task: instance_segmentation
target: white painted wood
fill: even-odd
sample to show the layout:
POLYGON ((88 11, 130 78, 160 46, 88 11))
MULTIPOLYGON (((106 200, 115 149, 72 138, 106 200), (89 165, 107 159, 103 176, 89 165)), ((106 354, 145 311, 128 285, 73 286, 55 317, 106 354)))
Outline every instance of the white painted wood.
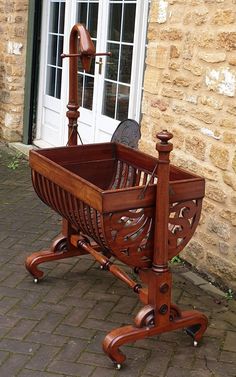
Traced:
MULTIPOLYGON (((68 75, 69 59, 63 60, 63 65, 61 87, 61 98, 57 99, 45 94, 46 82, 46 71, 49 17, 49 8, 50 2, 57 0, 45 0, 43 8, 42 33, 42 48, 40 62, 40 74, 38 103, 37 132, 35 144, 40 145, 48 144, 57 146, 66 144, 68 136, 66 112, 67 110, 66 106, 68 101, 68 75)), ((103 57, 103 64, 102 73, 99 75, 99 66, 95 64, 95 71, 94 90, 92 111, 80 106, 80 117, 78 123, 78 129, 81 137, 84 143, 88 143, 109 141, 120 121, 102 114, 103 102, 104 79, 106 61, 112 62, 112 58, 103 57)), ((130 89, 129 106, 128 117, 140 121, 140 113, 142 93, 142 89, 146 35, 149 0, 137 0, 134 39, 134 45, 130 89)), ((107 31, 109 23, 109 6, 112 2, 109 0, 99 0, 97 40, 96 51, 103 52, 107 50, 107 31)), ((66 4, 64 36, 64 41, 63 52, 69 52, 69 37, 70 31, 76 20, 76 7, 77 1, 73 0, 65 0, 66 4)), ((113 2, 117 4, 122 2, 129 3, 129 1, 123 0, 113 2)), ((97 56, 96 61, 100 60, 97 56)), ((83 4, 87 1, 83 0, 83 4)))

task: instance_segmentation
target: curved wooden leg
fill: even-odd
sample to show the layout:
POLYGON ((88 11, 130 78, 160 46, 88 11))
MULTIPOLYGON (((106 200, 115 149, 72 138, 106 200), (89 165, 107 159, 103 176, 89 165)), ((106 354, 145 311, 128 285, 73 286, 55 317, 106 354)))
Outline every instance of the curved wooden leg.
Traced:
POLYGON ((68 239, 61 233, 52 243, 51 248, 48 250, 39 251, 34 253, 26 258, 25 264, 26 268, 34 278, 36 282, 43 277, 44 273, 38 269, 38 265, 49 261, 58 260, 75 256, 79 256, 85 254, 85 252, 68 244, 68 239))
POLYGON ((138 314, 134 322, 139 326, 145 323, 147 318, 149 324, 142 327, 130 326, 126 326, 112 330, 111 332, 107 334, 103 342, 103 350, 111 359, 115 363, 119 365, 125 361, 126 357, 120 350, 119 347, 130 342, 131 342, 148 337, 182 328, 192 329, 196 329, 193 335, 194 341, 198 342, 202 337, 207 327, 208 320, 206 316, 200 312, 196 311, 186 311, 181 313, 179 317, 179 309, 174 305, 172 305, 173 311, 176 315, 171 314, 169 322, 164 325, 156 326, 152 322, 152 316, 153 308, 149 305, 143 308, 138 314), (139 319, 143 317, 143 320, 139 319))

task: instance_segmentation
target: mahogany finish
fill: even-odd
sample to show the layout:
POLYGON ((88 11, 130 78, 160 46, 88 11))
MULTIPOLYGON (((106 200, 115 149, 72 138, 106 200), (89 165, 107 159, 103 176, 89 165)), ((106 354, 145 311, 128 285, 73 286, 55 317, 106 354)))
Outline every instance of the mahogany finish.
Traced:
MULTIPOLYGON (((30 162, 33 186, 40 199, 63 217, 62 234, 55 240, 49 250, 37 252, 27 258, 26 267, 36 280, 42 278, 43 272, 37 268, 39 264, 50 261, 89 253, 100 264, 102 269, 109 271, 136 292, 144 306, 137 315, 132 326, 125 326, 112 331, 104 338, 103 349, 118 367, 124 362, 125 356, 118 348, 124 344, 147 337, 185 327, 196 343, 201 339, 207 327, 207 316, 197 311, 183 311, 172 303, 171 293, 172 289, 172 278, 169 266, 169 260, 179 253, 191 239, 199 221, 205 187, 204 179, 171 165, 169 159, 172 145, 169 141, 173 135, 164 130, 157 135, 159 142, 155 145, 160 157, 156 158, 118 143, 107 143, 77 146, 77 134, 69 132, 69 147, 64 147, 30 151, 30 162), (133 268, 141 280, 139 284, 119 267, 110 261, 111 256, 133 268)), ((70 49, 71 61, 76 62, 75 56, 78 52, 74 45, 79 32, 80 42, 84 39, 79 55, 84 54, 83 59, 84 65, 88 68, 88 61, 94 53, 88 33, 78 24, 73 27, 71 35, 72 46, 70 49)), ((77 129, 73 122, 77 121, 78 111, 76 88, 71 89, 73 75, 77 75, 74 63, 70 67, 70 99, 68 107, 69 128, 77 129)))

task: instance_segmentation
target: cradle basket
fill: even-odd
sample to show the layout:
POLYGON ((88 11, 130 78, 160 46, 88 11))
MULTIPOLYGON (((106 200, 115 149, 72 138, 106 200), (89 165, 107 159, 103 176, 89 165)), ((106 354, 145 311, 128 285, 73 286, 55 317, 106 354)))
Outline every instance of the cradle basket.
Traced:
MULTIPOLYGON (((32 170, 32 179, 35 190, 42 201, 52 208, 70 223, 73 229, 90 237, 98 244, 104 253, 110 253, 126 264, 133 267, 149 268, 152 263, 154 235, 154 219, 156 200, 157 169, 158 159, 146 154, 117 143, 102 143, 89 145, 65 147, 30 151, 30 163, 32 170)), ((171 165, 170 172, 169 205, 168 258, 172 258, 179 253, 191 238, 199 221, 202 201, 204 194, 204 179, 171 165)))

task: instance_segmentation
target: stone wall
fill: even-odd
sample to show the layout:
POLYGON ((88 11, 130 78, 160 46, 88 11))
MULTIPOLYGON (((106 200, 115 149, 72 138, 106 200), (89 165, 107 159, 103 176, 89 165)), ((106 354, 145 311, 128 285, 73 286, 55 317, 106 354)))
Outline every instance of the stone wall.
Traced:
POLYGON ((12 141, 21 140, 22 136, 23 128, 24 91, 25 75, 25 62, 26 50, 27 28, 27 20, 28 0, 0 0, 0 138, 12 141))
POLYGON ((201 270, 209 273, 215 278, 220 277, 229 286, 236 288, 236 0, 153 0, 151 6, 151 11, 148 35, 148 45, 144 86, 141 149, 150 153, 155 150, 155 135, 158 130, 167 129, 174 133, 172 163, 206 177, 206 194, 202 219, 194 238, 181 256, 201 270))

